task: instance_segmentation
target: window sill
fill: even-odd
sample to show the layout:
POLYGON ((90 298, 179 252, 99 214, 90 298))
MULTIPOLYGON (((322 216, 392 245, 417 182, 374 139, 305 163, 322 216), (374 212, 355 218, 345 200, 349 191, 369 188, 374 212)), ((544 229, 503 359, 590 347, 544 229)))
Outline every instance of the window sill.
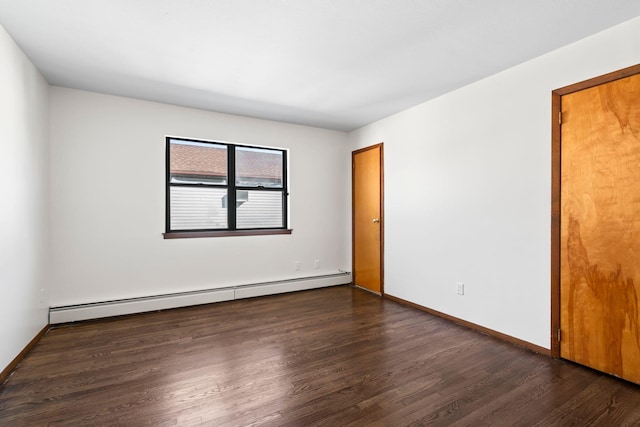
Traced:
POLYGON ((262 230, 232 230, 210 231, 185 231, 183 232, 179 231, 167 232, 163 233, 164 239, 200 238, 209 237, 220 237, 243 236, 273 235, 292 234, 293 229, 266 229, 262 230))

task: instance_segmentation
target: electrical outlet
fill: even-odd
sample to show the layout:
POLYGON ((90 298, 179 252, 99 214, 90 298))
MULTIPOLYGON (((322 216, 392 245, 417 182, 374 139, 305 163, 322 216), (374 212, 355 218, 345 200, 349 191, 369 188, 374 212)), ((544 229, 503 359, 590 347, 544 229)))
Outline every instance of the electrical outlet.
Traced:
POLYGON ((462 282, 456 282, 456 293, 459 295, 464 295, 464 283, 462 282))
POLYGON ((296 271, 300 271, 301 268, 300 261, 295 261, 295 269, 296 271))
POLYGON ((314 265, 315 265, 315 269, 319 269, 320 267, 320 260, 318 259, 316 259, 314 265))

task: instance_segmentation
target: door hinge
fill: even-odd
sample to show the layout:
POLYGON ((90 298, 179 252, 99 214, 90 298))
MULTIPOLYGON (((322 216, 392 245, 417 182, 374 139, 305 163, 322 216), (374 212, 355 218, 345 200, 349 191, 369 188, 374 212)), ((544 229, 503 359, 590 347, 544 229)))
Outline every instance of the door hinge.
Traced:
POLYGON ((560 342, 561 340, 561 331, 560 327, 557 331, 557 341, 560 342))
POLYGON ((562 125, 562 113, 563 112, 559 111, 558 116, 558 124, 561 125, 562 125))

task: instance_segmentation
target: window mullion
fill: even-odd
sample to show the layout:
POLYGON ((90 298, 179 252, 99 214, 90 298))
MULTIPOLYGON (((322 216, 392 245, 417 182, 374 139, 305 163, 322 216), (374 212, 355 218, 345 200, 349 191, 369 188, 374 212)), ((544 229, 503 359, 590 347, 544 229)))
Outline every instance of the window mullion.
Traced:
POLYGON ((227 149, 228 155, 227 169, 228 192, 228 202, 227 206, 228 212, 228 228, 231 230, 236 230, 236 203, 237 197, 235 171, 235 148, 233 145, 229 145, 227 149))

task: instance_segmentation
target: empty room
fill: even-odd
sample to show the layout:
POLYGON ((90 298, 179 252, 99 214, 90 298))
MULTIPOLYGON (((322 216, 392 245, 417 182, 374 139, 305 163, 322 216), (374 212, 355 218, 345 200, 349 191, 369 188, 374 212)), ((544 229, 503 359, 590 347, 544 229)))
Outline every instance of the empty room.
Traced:
POLYGON ((275 426, 480 426, 640 426, 640 3, 636 0, 429 0, 95 0, 0 0, 0 374, 0 426, 80 425, 275 426))

